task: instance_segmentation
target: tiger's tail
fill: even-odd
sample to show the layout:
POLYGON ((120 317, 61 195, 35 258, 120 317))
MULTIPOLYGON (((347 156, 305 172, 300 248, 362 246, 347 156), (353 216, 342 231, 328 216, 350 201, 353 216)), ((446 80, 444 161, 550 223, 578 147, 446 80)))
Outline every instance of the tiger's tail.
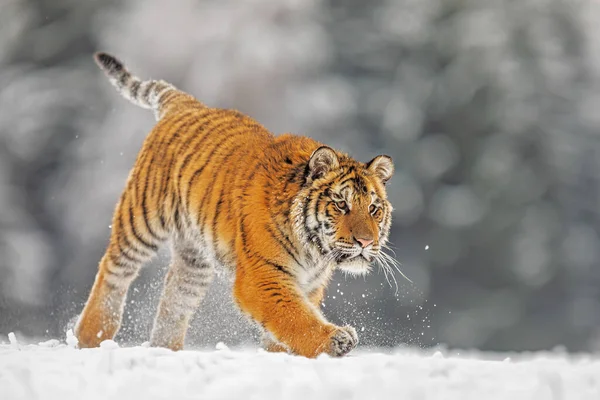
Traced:
POLYGON ((131 74, 117 58, 104 52, 99 52, 94 54, 94 58, 99 67, 103 70, 111 83, 118 91, 123 96, 135 104, 141 107, 152 110, 157 120, 160 120, 168 110, 168 106, 173 103, 176 99, 183 96, 189 99, 191 96, 179 90, 171 84, 161 80, 147 80, 143 81, 139 78, 131 74))

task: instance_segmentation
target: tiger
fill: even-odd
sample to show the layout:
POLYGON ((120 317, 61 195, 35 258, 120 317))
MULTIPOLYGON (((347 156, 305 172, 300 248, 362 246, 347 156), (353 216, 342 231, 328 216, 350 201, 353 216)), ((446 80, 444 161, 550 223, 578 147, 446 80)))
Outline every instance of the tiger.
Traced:
POLYGON ((324 353, 333 357, 344 356, 358 345, 358 335, 352 326, 335 326, 325 318, 321 309, 326 287, 336 269, 357 276, 370 273, 374 261, 379 260, 390 233, 392 208, 386 193, 386 184, 395 170, 391 156, 379 155, 365 164, 308 137, 287 133, 276 136, 255 120, 236 110, 209 107, 192 96, 161 80, 143 80, 131 74, 120 60, 104 52, 94 53, 94 60, 119 93, 134 104, 153 111, 157 122, 145 139, 114 210, 108 246, 100 262, 89 296, 75 325, 75 334, 80 348, 98 347, 102 341, 114 338, 120 327, 128 290, 143 265, 156 254, 160 246, 169 242, 171 257, 150 336, 150 345, 175 350, 183 349, 189 323, 204 297, 219 267, 231 273, 233 301, 262 331, 262 344, 267 351, 282 352, 312 358, 324 353))

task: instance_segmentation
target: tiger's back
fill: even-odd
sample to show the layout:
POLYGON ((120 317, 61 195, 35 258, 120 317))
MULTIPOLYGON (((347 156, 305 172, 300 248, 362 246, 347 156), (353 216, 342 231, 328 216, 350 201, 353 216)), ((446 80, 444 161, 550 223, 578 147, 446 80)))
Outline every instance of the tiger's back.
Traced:
POLYGON ((384 244, 389 230, 389 215, 377 222, 371 209, 376 199, 391 212, 383 185, 394 169, 385 155, 366 166, 307 137, 288 135, 275 136, 256 121, 236 111, 210 108, 163 81, 141 81, 130 74, 115 57, 100 53, 95 59, 120 92, 134 103, 153 110, 159 121, 145 140, 114 213, 111 238, 88 300, 75 330, 82 347, 96 346, 103 340, 113 338, 119 328, 128 287, 137 275, 143 263, 147 262, 164 242, 171 241, 172 257, 151 338, 151 345, 182 349, 189 321, 204 296, 217 268, 223 266, 235 272, 234 297, 238 305, 264 329, 267 349, 311 356, 324 352, 334 355, 343 355, 357 344, 357 335, 351 327, 335 327, 326 321, 319 309, 326 283, 337 266, 362 267, 366 262, 346 257, 360 243, 362 258, 378 252, 376 245, 384 244), (339 202, 324 204, 323 196, 349 196, 347 213, 340 212, 339 202), (346 226, 333 228, 332 218, 346 215, 346 226), (334 232, 337 244, 328 243, 334 232), (358 210, 351 216, 350 204, 358 210))
MULTIPOLYGON (((236 243, 244 242, 242 220, 250 216, 242 211, 249 198, 259 198, 264 201, 253 203, 252 209, 263 208, 264 215, 269 215, 268 221, 281 228, 280 217, 289 218, 291 205, 301 183, 302 168, 297 168, 300 162, 307 159, 320 144, 308 138, 285 135, 276 138, 260 124, 237 111, 211 108, 198 104, 187 104, 183 111, 166 117, 159 122, 146 139, 131 175, 122 199, 127 205, 119 210, 129 219, 131 209, 136 220, 141 217, 145 222, 139 226, 139 234, 152 245, 159 245, 167 239, 194 241, 205 257, 216 263, 235 269, 236 243), (290 152, 295 156, 282 156, 290 152)), ((283 238, 291 244, 291 230, 283 238)))
MULTIPOLYGON (((244 170, 235 169, 235 165, 247 165, 247 158, 253 158, 256 149, 265 148, 273 139, 272 135, 256 122, 234 111, 209 108, 199 104, 189 106, 185 111, 166 117, 158 123, 147 139, 140 153, 144 160, 133 169, 131 181, 151 182, 148 186, 141 189, 138 197, 151 203, 150 208, 157 211, 159 221, 165 235, 175 235, 181 240, 193 240, 203 248, 204 257, 222 261, 232 256, 235 231, 227 221, 232 221, 235 216, 235 201, 231 196, 237 182, 244 179, 244 170)), ((138 201, 137 205, 142 211, 147 207, 138 201)))

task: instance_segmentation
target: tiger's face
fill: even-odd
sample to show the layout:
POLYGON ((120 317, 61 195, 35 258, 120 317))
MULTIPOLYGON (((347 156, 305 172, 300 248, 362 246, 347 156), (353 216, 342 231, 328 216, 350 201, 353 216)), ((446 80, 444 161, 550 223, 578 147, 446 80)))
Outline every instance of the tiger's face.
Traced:
POLYGON ((386 196, 385 183, 393 175, 393 163, 389 156, 379 156, 365 164, 337 155, 334 150, 327 147, 321 147, 314 152, 307 166, 307 189, 304 195, 302 224, 297 228, 302 229, 307 245, 311 247, 323 257, 336 263, 337 267, 346 272, 357 275, 369 273, 372 262, 380 256, 381 248, 387 241, 391 224, 392 207, 386 196))

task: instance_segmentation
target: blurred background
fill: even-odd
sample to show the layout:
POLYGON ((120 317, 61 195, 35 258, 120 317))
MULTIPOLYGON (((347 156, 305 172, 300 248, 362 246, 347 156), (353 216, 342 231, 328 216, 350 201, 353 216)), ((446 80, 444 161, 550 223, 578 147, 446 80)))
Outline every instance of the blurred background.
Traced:
MULTIPOLYGON (((12 331, 31 338, 63 338, 69 321, 82 309, 108 239, 111 214, 142 141, 154 123, 152 114, 127 102, 117 94, 91 60, 93 51, 104 50, 118 55, 140 77, 167 80, 212 106, 235 108, 256 118, 275 133, 290 132, 308 135, 365 161, 383 152, 395 159, 396 173, 388 187, 395 210, 391 240, 402 269, 412 283, 397 275, 398 287, 388 285, 381 272, 356 280, 337 275, 329 290, 324 311, 333 322, 354 324, 364 345, 381 347, 446 345, 450 347, 501 351, 563 348, 572 351, 600 351, 600 3, 593 0, 375 0, 371 1, 307 0, 180 0, 172 3, 159 0, 1 0, 0 13, 0 338, 12 331)), ((190 346, 250 345, 257 333, 233 307, 225 276, 211 290, 187 337, 190 346)), ((137 344, 147 340, 168 259, 167 249, 141 274, 131 291, 120 341, 137 344)))

